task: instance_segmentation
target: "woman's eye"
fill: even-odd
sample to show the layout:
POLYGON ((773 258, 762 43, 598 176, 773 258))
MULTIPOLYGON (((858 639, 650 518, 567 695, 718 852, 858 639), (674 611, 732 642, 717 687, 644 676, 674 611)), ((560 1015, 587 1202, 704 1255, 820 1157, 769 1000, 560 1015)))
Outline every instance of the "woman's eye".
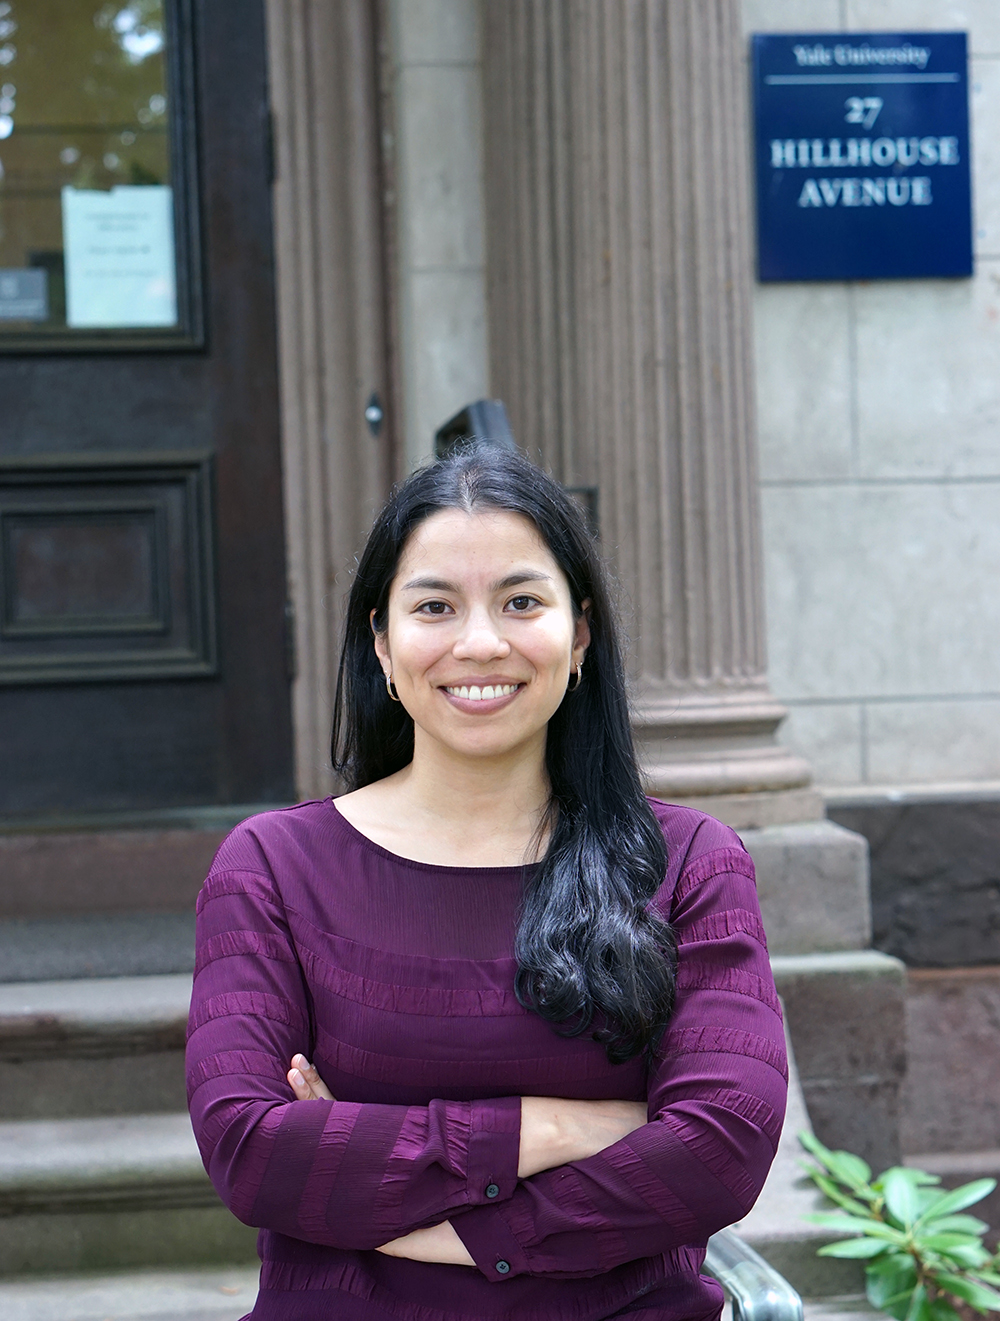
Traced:
POLYGON ((538 604, 538 600, 532 596, 525 595, 521 595, 511 599, 508 606, 516 612, 525 612, 531 609, 538 604))
POLYGON ((420 612, 436 616, 444 615, 450 608, 447 602, 440 601, 423 602, 419 608, 420 612))

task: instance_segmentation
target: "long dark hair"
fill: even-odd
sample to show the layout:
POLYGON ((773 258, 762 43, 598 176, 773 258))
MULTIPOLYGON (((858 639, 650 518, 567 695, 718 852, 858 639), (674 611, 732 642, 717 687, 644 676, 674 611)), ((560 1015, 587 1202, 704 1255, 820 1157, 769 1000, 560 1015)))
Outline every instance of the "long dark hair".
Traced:
POLYGON ((547 726, 546 766, 551 789, 548 847, 538 867, 526 870, 525 895, 514 949, 519 964, 514 987, 520 1002, 570 1036, 591 1030, 615 1064, 655 1049, 673 1010, 677 950, 668 923, 648 905, 665 877, 666 841, 641 788, 629 723, 624 668, 604 566, 578 506, 559 484, 517 452, 484 445, 472 445, 413 474, 396 490, 376 520, 357 569, 349 599, 337 689, 332 745, 333 766, 354 789, 400 771, 413 758, 414 726, 402 704, 391 702, 372 641, 371 614, 380 633, 386 627, 389 591, 407 538, 424 519, 443 509, 502 510, 524 515, 534 524, 567 579, 575 612, 588 600, 590 635, 582 684, 566 696, 547 726))

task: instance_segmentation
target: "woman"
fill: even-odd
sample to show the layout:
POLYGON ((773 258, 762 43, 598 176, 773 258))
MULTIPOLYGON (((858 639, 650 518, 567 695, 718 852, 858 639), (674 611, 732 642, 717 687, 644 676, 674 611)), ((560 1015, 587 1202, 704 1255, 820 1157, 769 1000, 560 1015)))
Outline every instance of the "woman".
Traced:
POLYGON ((479 446, 413 474, 376 520, 350 596, 334 726, 334 764, 353 789, 342 796, 250 818, 223 843, 199 900, 199 948, 189 1043, 189 1096, 201 1153, 218 1192, 238 1217, 261 1228, 262 1279, 254 1319, 443 1321, 715 1318, 722 1294, 699 1274, 707 1236, 746 1213, 760 1190, 779 1136, 785 1093, 783 1038, 748 857, 735 834, 708 816, 643 797, 631 742, 621 659, 603 569, 577 508, 559 486, 519 455, 479 446))

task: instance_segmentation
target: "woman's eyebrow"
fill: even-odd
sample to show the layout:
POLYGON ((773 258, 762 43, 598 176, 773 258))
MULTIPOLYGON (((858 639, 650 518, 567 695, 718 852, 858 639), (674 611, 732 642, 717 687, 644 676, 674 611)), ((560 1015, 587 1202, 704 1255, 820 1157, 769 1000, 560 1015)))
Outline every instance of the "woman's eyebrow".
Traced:
POLYGON ((401 590, 430 590, 455 592, 459 590, 458 585, 445 580, 432 577, 420 577, 411 580, 402 586, 401 590))
MULTIPOLYGON (((491 590, 496 592, 532 582, 552 582, 551 576, 536 570, 521 570, 508 575, 492 584, 491 590)), ((425 590, 459 592, 461 586, 446 580, 427 576, 412 579, 403 585, 401 590, 425 590)))
POLYGON ((492 591, 502 591, 509 588, 533 582, 552 582, 551 576, 540 571, 534 570, 523 570, 511 574, 499 580, 492 585, 492 591))

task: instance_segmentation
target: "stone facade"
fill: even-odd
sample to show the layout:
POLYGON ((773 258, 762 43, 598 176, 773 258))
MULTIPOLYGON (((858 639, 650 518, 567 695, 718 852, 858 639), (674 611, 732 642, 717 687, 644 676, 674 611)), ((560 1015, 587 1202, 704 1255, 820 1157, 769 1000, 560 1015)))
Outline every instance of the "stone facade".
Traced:
POLYGON ((995 658, 1000 647, 1000 603, 993 584, 1000 543, 1000 195, 1000 9, 990 0, 743 0, 744 31, 967 30, 969 37, 976 275, 970 280, 758 285, 754 293, 763 528, 771 683, 791 713, 780 736, 809 759, 823 786, 972 786, 1000 779, 1000 705, 995 658))

